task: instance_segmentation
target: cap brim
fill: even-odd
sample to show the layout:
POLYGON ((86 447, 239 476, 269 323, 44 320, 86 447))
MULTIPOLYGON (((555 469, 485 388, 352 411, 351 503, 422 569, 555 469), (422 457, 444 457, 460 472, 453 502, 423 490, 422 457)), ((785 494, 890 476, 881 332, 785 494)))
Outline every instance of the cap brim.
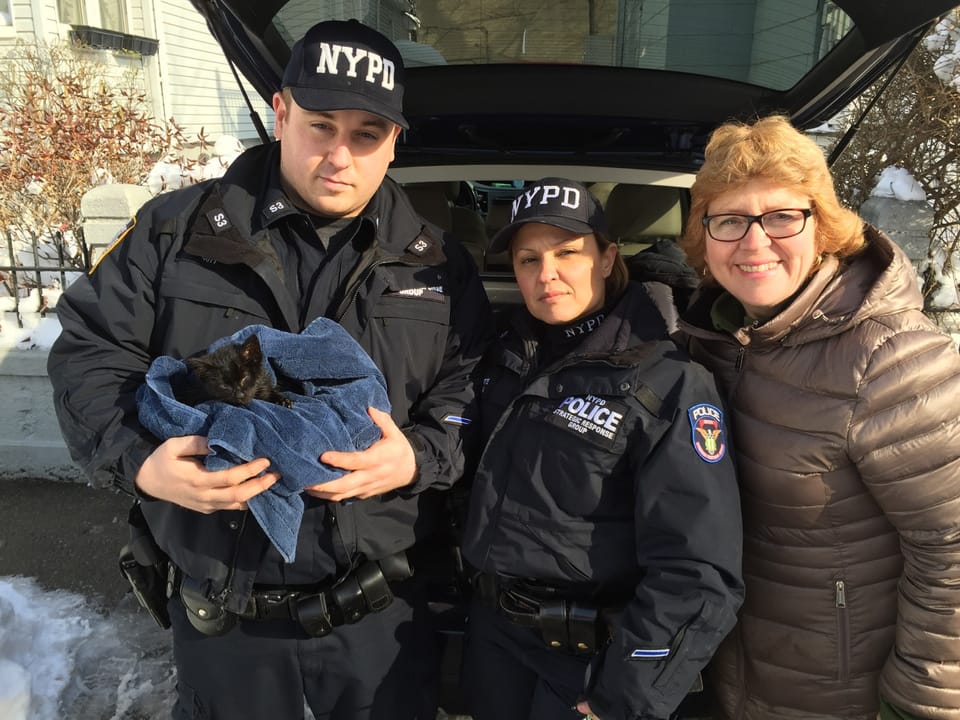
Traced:
POLYGON ((293 98, 300 107, 306 110, 313 111, 348 110, 362 110, 382 117, 398 125, 404 129, 409 129, 409 124, 403 115, 395 109, 356 92, 339 90, 308 88, 288 86, 293 98))
POLYGON ((566 217, 538 216, 518 220, 505 226, 494 235, 489 245, 488 252, 495 253, 506 251, 509 247, 514 234, 522 225, 530 223, 539 223, 549 225, 583 235, 593 234, 597 231, 587 223, 566 217))

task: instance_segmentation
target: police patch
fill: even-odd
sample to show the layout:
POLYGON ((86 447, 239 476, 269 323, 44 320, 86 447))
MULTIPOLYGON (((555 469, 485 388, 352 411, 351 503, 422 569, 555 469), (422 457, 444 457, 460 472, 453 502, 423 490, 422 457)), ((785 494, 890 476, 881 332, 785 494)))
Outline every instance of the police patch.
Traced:
POLYGON ((117 248, 135 226, 137 219, 135 215, 117 234, 114 238, 111 243, 100 255, 93 263, 87 275, 92 275, 102 261, 116 248, 117 248))
POLYGON ((688 415, 692 429, 692 443, 695 450, 702 459, 709 463, 716 463, 723 459, 726 451, 722 412, 714 406, 706 403, 702 403, 688 408, 688 415))
POLYGON ((544 419, 548 422, 583 439, 605 448, 613 447, 622 428, 622 422, 629 409, 625 404, 611 400, 590 395, 565 397, 544 419))

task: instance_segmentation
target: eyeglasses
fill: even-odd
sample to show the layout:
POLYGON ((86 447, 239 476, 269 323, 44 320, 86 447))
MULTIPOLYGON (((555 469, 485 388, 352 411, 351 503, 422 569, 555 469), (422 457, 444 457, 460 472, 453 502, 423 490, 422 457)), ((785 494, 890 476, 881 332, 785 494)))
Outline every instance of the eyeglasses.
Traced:
POLYGON ((796 209, 780 209, 769 211, 760 215, 730 214, 709 215, 702 218, 702 222, 711 238, 721 242, 736 242, 745 237, 754 221, 759 224, 767 236, 773 239, 784 239, 800 234, 805 229, 806 221, 812 214, 812 208, 796 209))

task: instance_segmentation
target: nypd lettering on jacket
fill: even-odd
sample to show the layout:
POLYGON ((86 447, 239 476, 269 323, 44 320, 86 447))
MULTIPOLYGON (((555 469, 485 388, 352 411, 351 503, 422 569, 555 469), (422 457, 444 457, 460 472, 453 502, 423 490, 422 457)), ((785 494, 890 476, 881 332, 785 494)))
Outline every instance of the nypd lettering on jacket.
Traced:
POLYGON ((565 430, 604 447, 612 447, 622 427, 622 422, 628 408, 625 404, 591 395, 565 397, 546 419, 550 423, 565 430))
POLYGON ((364 81, 373 84, 379 83, 384 89, 393 90, 395 82, 395 66, 392 61, 366 49, 326 42, 321 42, 319 61, 316 70, 317 74, 336 75, 342 74, 352 78, 359 77, 358 68, 362 60, 366 59, 366 70, 362 77, 364 81))
POLYGON ((512 205, 512 211, 511 222, 520 210, 529 210, 534 204, 547 205, 558 198, 561 205, 570 209, 579 209, 582 200, 580 189, 573 187, 550 185, 538 185, 517 196, 512 205))
POLYGON ((564 333, 567 338, 571 338, 588 334, 592 332, 599 327, 606 315, 601 313, 576 325, 569 326, 564 329, 564 333))
POLYGON ((726 451, 725 434, 722 411, 709 403, 702 403, 688 408, 688 417, 691 424, 693 446, 698 455, 707 462, 716 463, 723 459, 726 451))

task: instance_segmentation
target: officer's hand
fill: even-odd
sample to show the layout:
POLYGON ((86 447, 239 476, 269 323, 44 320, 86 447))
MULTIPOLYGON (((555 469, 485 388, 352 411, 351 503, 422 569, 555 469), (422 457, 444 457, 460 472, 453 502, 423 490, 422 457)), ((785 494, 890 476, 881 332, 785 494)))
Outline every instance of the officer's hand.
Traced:
POLYGON ((600 720, 598 716, 594 714, 590 708, 589 704, 586 702, 579 702, 576 706, 576 712, 583 713, 584 717, 590 720, 600 720))
POLYGON ((381 429, 382 437, 367 449, 359 452, 348 452, 326 451, 320 457, 320 462, 350 471, 340 478, 306 488, 306 492, 315 497, 331 501, 338 501, 351 498, 367 498, 383 494, 412 483, 416 474, 416 463, 413 449, 406 437, 394 422, 389 414, 372 407, 367 410, 374 423, 381 429))
POLYGON ((220 510, 246 510, 248 500, 272 486, 280 477, 277 473, 265 472, 271 463, 264 457, 221 471, 209 471, 203 466, 202 457, 208 454, 207 438, 200 436, 185 436, 167 439, 145 460, 135 479, 136 486, 142 493, 203 513, 210 513, 220 510))

